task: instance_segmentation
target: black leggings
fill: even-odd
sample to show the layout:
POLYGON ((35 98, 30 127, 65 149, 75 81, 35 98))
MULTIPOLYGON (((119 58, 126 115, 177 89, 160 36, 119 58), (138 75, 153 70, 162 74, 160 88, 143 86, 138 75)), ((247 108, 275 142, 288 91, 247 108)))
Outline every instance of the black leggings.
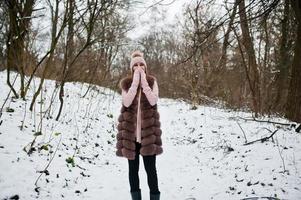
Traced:
MULTIPOLYGON (((156 168, 156 155, 152 155, 150 156, 143 156, 143 160, 145 169, 147 174, 147 178, 148 184, 150 191, 151 194, 160 194, 160 192, 158 188, 158 182, 156 168)), ((129 180, 131 189, 131 193, 132 192, 140 191, 139 181, 139 177, 138 173, 139 169, 139 158, 141 145, 140 143, 136 142, 136 151, 135 160, 128 160, 129 166, 129 180)))

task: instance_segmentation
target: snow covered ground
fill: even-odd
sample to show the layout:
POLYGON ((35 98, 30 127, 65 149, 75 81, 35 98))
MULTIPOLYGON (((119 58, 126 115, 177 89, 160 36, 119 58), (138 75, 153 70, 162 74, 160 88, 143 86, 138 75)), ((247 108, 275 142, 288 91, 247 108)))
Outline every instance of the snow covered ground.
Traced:
MULTIPOLYGON (((99 87, 92 87, 84 98, 88 85, 77 83, 67 83, 66 88, 63 112, 59 121, 55 120, 59 105, 58 99, 54 81, 46 81, 42 96, 38 98, 35 108, 35 112, 29 112, 33 86, 26 101, 10 97, 4 107, 0 122, 0 199, 8 199, 16 195, 21 199, 77 199, 126 200, 130 199, 128 177, 128 168, 126 159, 115 156, 116 128, 121 102, 120 95, 108 89, 99 87), (32 147, 34 151, 29 156, 23 149, 29 150, 32 142, 35 138, 34 134, 38 135, 32 147), (49 107, 51 98, 54 97, 53 105, 49 107), (38 178, 49 163, 47 170, 38 178), (38 132, 42 125, 41 136, 38 132), (72 167, 72 159, 74 155, 74 162, 72 167), (41 124, 41 113, 43 117, 41 124)), ((189 104, 178 100, 160 99, 158 103, 163 133, 162 137, 164 153, 157 157, 157 169, 162 200, 169 200, 238 199, 261 196, 268 197, 277 197, 281 199, 301 199, 301 134, 297 133, 290 127, 244 120, 238 117, 251 117, 250 113, 227 110, 213 107, 199 106, 197 110, 191 110, 189 104), (272 131, 279 129, 273 138, 263 143, 259 142, 249 145, 244 145, 245 139, 239 124, 245 133, 248 142, 270 135, 272 131)), ((142 160, 140 160, 140 181, 143 199, 149 199, 146 175, 142 160)), ((0 72, 0 105, 1 107, 9 91, 6 81, 6 72, 0 72)), ((274 118, 269 120, 290 123, 284 119, 274 118)), ((39 79, 35 79, 35 86, 39 84, 39 79)))

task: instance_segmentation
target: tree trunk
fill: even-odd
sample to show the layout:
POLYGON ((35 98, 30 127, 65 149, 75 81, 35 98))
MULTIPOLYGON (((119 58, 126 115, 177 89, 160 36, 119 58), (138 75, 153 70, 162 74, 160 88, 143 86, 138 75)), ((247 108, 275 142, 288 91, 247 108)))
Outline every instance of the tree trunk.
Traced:
POLYGON ((14 94, 15 98, 19 98, 19 96, 15 89, 14 88, 10 81, 10 70, 12 69, 10 69, 12 65, 12 48, 10 48, 10 41, 9 43, 11 35, 9 32, 8 37, 7 42, 6 40, 8 50, 7 51, 7 84, 10 88, 11 90, 14 94))
MULTIPOLYGON (((59 15, 59 0, 56 0, 56 5, 55 10, 52 10, 52 28, 51 41, 51 45, 48 58, 47 59, 45 66, 43 70, 40 82, 38 88, 33 97, 31 102, 29 110, 32 111, 35 102, 42 89, 43 84, 45 79, 45 77, 48 71, 49 65, 50 67, 54 56, 54 51, 58 42, 59 38, 60 38, 65 27, 67 23, 67 18, 68 14, 67 9, 68 11, 68 5, 66 6, 66 10, 63 17, 63 21, 59 30, 57 34, 56 35, 57 30, 59 15)), ((33 73, 31 77, 32 79, 33 75, 33 73)))
POLYGON ((297 36, 295 42, 294 56, 292 66, 292 71, 289 88, 287 102, 286 117, 289 119, 300 123, 301 121, 301 77, 300 79, 301 71, 301 2, 298 0, 291 0, 290 2, 295 14, 296 20, 298 24, 297 29, 297 36))
POLYGON ((63 107, 64 101, 63 96, 64 98, 64 85, 68 77, 67 76, 68 73, 73 72, 71 69, 72 65, 72 63, 71 63, 74 56, 74 12, 75 2, 74 0, 70 0, 68 1, 69 5, 69 10, 68 25, 67 42, 65 51, 64 56, 64 63, 62 77, 60 85, 60 89, 59 94, 60 105, 58 114, 56 118, 56 120, 58 120, 61 114, 63 107))
POLYGON ((232 12, 230 15, 230 10, 227 9, 227 12, 229 12, 229 16, 230 20, 226 31, 224 35, 224 40, 222 45, 222 49, 221 56, 218 63, 216 67, 215 66, 210 74, 210 79, 209 77, 210 83, 208 84, 209 86, 209 90, 214 91, 216 91, 217 87, 223 85, 225 85, 224 84, 221 79, 221 75, 222 77, 226 71, 227 72, 226 68, 227 60, 227 49, 228 49, 230 33, 232 29, 231 28, 234 20, 237 13, 237 9, 238 1, 240 0, 235 0, 232 10, 232 12), (220 84, 218 83, 219 81, 220 83, 220 84))
POLYGON ((7 69, 8 67, 7 81, 8 85, 12 88, 11 84, 10 86, 9 73, 10 69, 16 69, 20 74, 21 86, 20 84, 21 97, 25 99, 25 95, 24 88, 25 84, 24 80, 25 76, 24 70, 25 66, 25 57, 27 56, 25 50, 25 39, 27 35, 30 23, 31 15, 33 10, 34 0, 28 0, 24 2, 20 2, 16 0, 10 0, 12 1, 7 1, 9 18, 9 35, 7 45, 7 69))
POLYGON ((274 102, 273 105, 278 111, 283 111, 284 109, 284 105, 286 100, 287 94, 287 86, 288 82, 287 81, 289 64, 290 60, 289 58, 288 41, 288 27, 289 7, 289 1, 285 1, 284 3, 285 3, 283 14, 283 19, 281 25, 281 29, 280 50, 280 56, 279 65, 277 66, 279 71, 276 76, 276 80, 275 81, 277 90, 276 93, 276 97, 274 102))
POLYGON ((253 108, 254 113, 255 111, 255 116, 257 117, 261 110, 260 93, 260 84, 258 67, 256 61, 255 52, 253 43, 252 39, 250 35, 248 21, 246 13, 245 5, 245 1, 241 0, 238 5, 239 5, 240 27, 241 25, 242 35, 242 42, 245 50, 247 54, 247 62, 248 60, 247 67, 247 72, 245 73, 248 73, 250 78, 249 85, 251 92, 252 96, 253 108))

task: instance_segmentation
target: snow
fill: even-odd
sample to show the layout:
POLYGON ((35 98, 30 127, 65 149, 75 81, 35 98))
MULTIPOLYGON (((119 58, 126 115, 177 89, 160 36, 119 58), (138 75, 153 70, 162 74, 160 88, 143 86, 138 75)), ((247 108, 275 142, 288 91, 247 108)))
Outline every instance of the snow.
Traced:
MULTIPOLYGON (((128 177, 128 167, 126 159, 115 156, 116 126, 121 104, 121 96, 110 89, 95 86, 91 87, 87 95, 83 97, 89 85, 79 83, 67 83, 65 91, 65 102, 61 118, 57 122, 55 118, 59 107, 58 93, 55 89, 55 81, 47 80, 43 88, 42 99, 38 97, 34 112, 28 111, 34 89, 38 85, 40 79, 36 78, 26 100, 9 98, 5 105, 0 121, 0 199, 6 199, 18 194, 21 199, 98 199, 107 200, 111 199, 122 200, 130 199, 128 177), (34 133, 38 132, 41 118, 40 111, 41 106, 43 112, 42 135, 36 137, 34 147, 38 149, 29 156, 22 148, 28 149, 34 138, 34 133), (35 182, 52 158, 53 159, 48 168, 49 175, 43 173, 37 183, 38 187, 35 192, 35 182), (74 155, 74 167, 67 163, 66 159, 74 155), (53 92, 54 92, 54 104, 48 110, 53 92), (44 144, 48 144, 48 150, 38 150, 44 144), (15 112, 7 112, 6 108, 12 108, 15 112), (23 131, 19 129, 24 119, 23 131), (75 150, 76 145, 79 149, 75 150)), ((190 105, 182 101, 161 98, 158 103, 158 108, 161 115, 163 150, 163 154, 157 157, 157 169, 161 199, 173 200, 194 199, 238 199, 254 197, 277 197, 281 199, 301 199, 301 156, 300 133, 296 133, 292 127, 243 120, 239 117, 249 118, 251 113, 234 111, 215 107, 199 106, 196 110, 192 110, 190 105), (274 141, 259 142, 249 145, 243 145, 245 140, 238 122, 246 134, 248 142, 267 136, 271 134, 267 129, 273 131, 280 128, 274 137, 274 141), (284 172, 282 157, 284 160, 285 172, 284 172)), ((144 200, 149 198, 147 181, 142 159, 140 159, 140 183, 144 200)), ((0 72, 1 87, 0 100, 2 105, 9 91, 6 81, 6 72, 0 72)), ((286 123, 294 123, 281 118, 263 118, 268 120, 286 123)))

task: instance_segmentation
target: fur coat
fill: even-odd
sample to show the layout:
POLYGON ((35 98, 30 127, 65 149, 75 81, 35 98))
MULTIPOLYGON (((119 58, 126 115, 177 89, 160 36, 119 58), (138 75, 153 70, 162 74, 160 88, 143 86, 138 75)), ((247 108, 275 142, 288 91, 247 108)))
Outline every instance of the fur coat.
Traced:
MULTIPOLYGON (((159 119, 160 117, 157 109, 157 105, 151 106, 143 92, 141 92, 140 106, 141 112, 141 146, 140 153, 142 156, 153 155, 157 155, 163 153, 161 136, 162 132, 160 128, 161 125, 159 119)), ((128 159, 133 160, 135 159, 136 137, 135 133, 136 127, 137 117, 138 101, 138 91, 137 93, 132 103, 129 107, 122 106, 120 115, 118 119, 118 123, 117 130, 118 128, 117 140, 116 149, 117 147, 116 156, 126 157, 128 159)), ((121 89, 128 91, 131 85, 132 81, 132 77, 127 77, 121 80, 120 85, 121 89)), ((147 75, 146 79, 151 89, 152 89, 155 81, 155 77, 147 75)), ((137 91, 140 89, 139 86, 137 91)))

